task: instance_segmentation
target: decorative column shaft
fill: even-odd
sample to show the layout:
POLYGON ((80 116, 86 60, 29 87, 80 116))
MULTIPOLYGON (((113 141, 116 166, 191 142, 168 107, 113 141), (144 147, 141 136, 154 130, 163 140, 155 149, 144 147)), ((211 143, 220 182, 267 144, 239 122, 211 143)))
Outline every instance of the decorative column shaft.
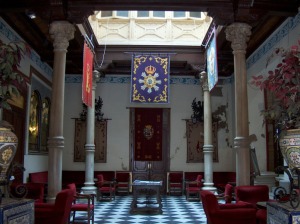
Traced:
POLYGON ((248 24, 242 23, 234 23, 225 29, 226 34, 226 39, 231 42, 231 46, 233 50, 234 58, 234 65, 235 87, 235 114, 236 136, 234 140, 234 147, 236 150, 236 165, 237 181, 237 185, 250 185, 250 160, 249 137, 249 131, 248 108, 247 83, 246 64, 246 60, 245 56, 246 52, 247 44, 246 44, 250 37, 251 33, 251 28, 248 24))
POLYGON ((95 91, 97 86, 97 82, 100 78, 100 74, 96 69, 93 73, 93 77, 92 96, 92 107, 88 107, 87 112, 87 127, 85 150, 86 159, 85 168, 85 181, 84 185, 86 185, 82 188, 82 192, 88 194, 96 194, 96 189, 97 189, 94 185, 94 162, 95 146, 94 142, 95 136, 95 91))
POLYGON ((214 191, 217 189, 216 188, 212 186, 214 185, 213 180, 213 155, 212 134, 212 117, 211 102, 211 98, 208 86, 207 73, 205 72, 201 72, 200 75, 200 79, 202 83, 203 94, 204 110, 204 143, 203 147, 204 159, 204 187, 201 189, 206 190, 214 191))
POLYGON ((48 201, 54 201, 57 193, 62 189, 62 152, 64 147, 63 126, 64 105, 65 79, 65 68, 67 47, 69 46, 69 40, 73 39, 74 35, 75 29, 73 25, 65 21, 57 21, 52 23, 51 23, 49 32, 53 40, 54 52, 54 57, 52 91, 50 114, 49 138, 48 139, 47 145, 49 153, 48 162, 48 201))

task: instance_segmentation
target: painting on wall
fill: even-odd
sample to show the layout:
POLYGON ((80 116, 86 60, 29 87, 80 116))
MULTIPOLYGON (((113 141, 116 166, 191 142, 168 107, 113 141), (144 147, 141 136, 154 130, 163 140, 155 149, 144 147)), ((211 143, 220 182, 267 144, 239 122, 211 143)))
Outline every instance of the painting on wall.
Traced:
MULTIPOLYGON (((95 150, 94 159, 95 163, 106 163, 107 151, 107 120, 104 120, 100 121, 95 121, 95 150)), ((85 162, 85 149, 84 147, 86 143, 86 121, 84 120, 76 119, 75 122, 74 155, 74 162, 85 162)))
MULTIPOLYGON (((187 163, 203 163, 204 161, 203 147, 204 143, 204 123, 202 122, 197 122, 193 123, 192 120, 187 120, 186 123, 187 146, 187 163)), ((217 132, 218 130, 217 123, 214 123, 212 127, 213 137, 212 135, 213 147, 213 162, 218 162, 218 145, 217 132)))

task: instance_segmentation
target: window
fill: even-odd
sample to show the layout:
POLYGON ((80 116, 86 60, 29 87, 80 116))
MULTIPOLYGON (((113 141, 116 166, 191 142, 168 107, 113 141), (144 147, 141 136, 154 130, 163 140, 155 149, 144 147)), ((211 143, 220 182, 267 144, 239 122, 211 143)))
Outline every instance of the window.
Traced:
POLYGON ((138 11, 137 13, 137 17, 149 17, 149 11, 138 11))
POLYGON ((128 17, 129 13, 128 11, 116 11, 116 16, 121 17, 128 17))
POLYGON ((47 141, 49 134, 49 127, 50 109, 50 100, 47 98, 45 98, 42 103, 42 111, 41 128, 41 151, 43 152, 47 152, 47 141))
POLYGON ((146 17, 144 18, 152 17, 161 18, 165 18, 165 11, 137 11, 137 17, 146 17))
POLYGON ((49 134, 49 120, 50 112, 49 114, 50 106, 50 100, 47 98, 41 100, 41 96, 39 92, 36 90, 32 92, 32 94, 30 102, 30 106, 29 129, 29 153, 47 153, 47 141, 49 134))
POLYGON ((201 12, 190 12, 190 17, 199 18, 201 18, 201 12))
POLYGON ((186 17, 186 12, 184 11, 175 11, 174 14, 174 18, 185 17, 186 17))
POLYGON ((112 11, 101 11, 101 17, 112 17, 113 13, 112 11))
POLYGON ((38 150, 39 140, 38 136, 39 128, 39 121, 40 113, 39 115, 40 109, 40 104, 41 100, 40 99, 40 94, 37 92, 39 91, 34 91, 32 94, 30 102, 30 108, 29 127, 29 151, 34 152, 40 151, 38 150))
POLYGON ((165 11, 153 11, 153 17, 156 17, 165 18, 165 11))

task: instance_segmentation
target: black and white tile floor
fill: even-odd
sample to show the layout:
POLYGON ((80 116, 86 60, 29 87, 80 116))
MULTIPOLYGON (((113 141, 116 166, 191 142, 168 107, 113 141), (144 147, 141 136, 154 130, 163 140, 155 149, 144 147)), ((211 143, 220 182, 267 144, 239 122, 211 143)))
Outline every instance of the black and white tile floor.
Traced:
POLYGON ((169 224, 178 224, 182 223, 189 224, 197 224, 206 223, 206 218, 201 202, 190 202, 186 201, 185 196, 162 196, 163 214, 148 215, 130 214, 130 206, 132 199, 132 195, 128 196, 116 196, 116 199, 113 201, 104 201, 96 202, 95 215, 95 224, 107 224, 111 223, 118 224, 129 224, 133 223, 146 224, 156 224, 160 223, 169 224))

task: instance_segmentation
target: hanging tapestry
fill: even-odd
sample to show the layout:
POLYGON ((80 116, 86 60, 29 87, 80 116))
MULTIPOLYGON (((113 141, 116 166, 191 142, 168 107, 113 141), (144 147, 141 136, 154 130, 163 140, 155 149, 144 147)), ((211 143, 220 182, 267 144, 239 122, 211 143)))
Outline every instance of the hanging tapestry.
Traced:
MULTIPOLYGON (((198 122, 194 123, 190 120, 187 120, 186 123, 187 145, 187 163, 197 163, 204 162, 204 155, 203 151, 204 139, 204 126, 203 122, 198 122)), ((218 130, 217 123, 214 123, 212 127, 213 155, 213 162, 218 162, 218 147, 217 132, 218 130)))
POLYGON ((162 120, 163 110, 160 108, 135 108, 135 140, 134 144, 135 144, 134 148, 135 160, 140 161, 162 161, 162 120))
POLYGON ((131 102, 140 103, 169 103, 169 56, 164 57, 151 55, 133 55, 132 58, 131 84, 131 102))
MULTIPOLYGON (((104 121, 95 121, 95 132, 94 136, 95 140, 94 141, 95 145, 94 162, 97 163, 106 163, 107 151, 107 120, 102 120, 104 121)), ((86 139, 87 125, 86 121, 78 119, 76 119, 75 122, 75 128, 74 149, 74 162, 85 162, 86 160, 85 149, 86 139)))

